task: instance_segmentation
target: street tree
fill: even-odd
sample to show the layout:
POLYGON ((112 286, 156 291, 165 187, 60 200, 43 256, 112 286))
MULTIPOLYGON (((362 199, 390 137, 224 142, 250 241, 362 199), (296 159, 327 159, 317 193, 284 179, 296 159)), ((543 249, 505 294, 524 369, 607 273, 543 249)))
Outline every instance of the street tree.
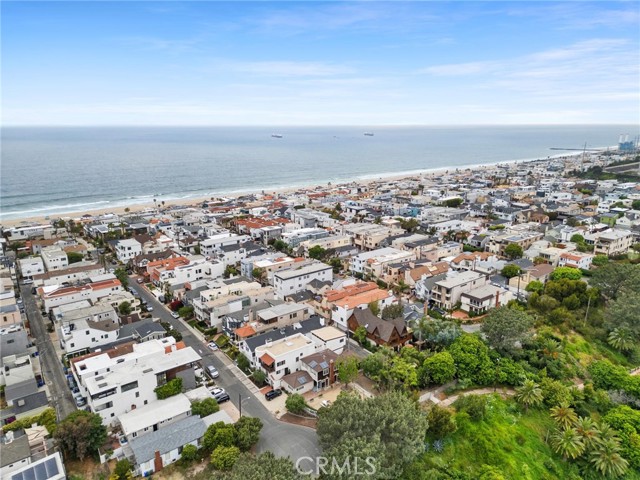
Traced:
POLYGON ((336 363, 336 366, 338 374, 338 378, 343 384, 347 385, 353 381, 357 377, 359 369, 359 366, 357 358, 353 356, 351 356, 344 358, 339 358, 336 363))

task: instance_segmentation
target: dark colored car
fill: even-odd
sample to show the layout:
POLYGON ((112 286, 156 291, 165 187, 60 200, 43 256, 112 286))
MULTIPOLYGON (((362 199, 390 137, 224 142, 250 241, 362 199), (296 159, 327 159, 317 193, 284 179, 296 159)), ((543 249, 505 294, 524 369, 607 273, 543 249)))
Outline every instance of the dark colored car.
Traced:
POLYGON ((225 402, 230 400, 230 396, 226 393, 221 395, 220 395, 217 397, 215 397, 218 404, 225 402))
POLYGON ((274 389, 266 393, 265 394, 265 399, 269 401, 279 396, 283 393, 281 389, 274 389))

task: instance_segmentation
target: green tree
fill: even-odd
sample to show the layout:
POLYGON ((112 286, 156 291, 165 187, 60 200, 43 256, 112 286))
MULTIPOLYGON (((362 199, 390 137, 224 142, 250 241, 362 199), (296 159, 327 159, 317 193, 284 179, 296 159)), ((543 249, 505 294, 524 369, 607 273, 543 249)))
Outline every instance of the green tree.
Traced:
POLYGON ((527 412, 530 407, 534 407, 540 405, 543 401, 543 397, 542 392, 540 388, 536 383, 531 380, 525 380, 522 386, 516 389, 515 398, 518 402, 524 406, 527 412))
POLYGON ((202 443, 203 447, 208 451, 212 451, 219 446, 224 446, 226 447, 235 446, 236 442, 236 435, 235 426, 226 424, 224 422, 220 421, 209 426, 205 432, 202 443))
POLYGON ((633 350, 635 346, 634 336, 630 330, 624 327, 617 327, 612 330, 609 334, 607 338, 607 342, 613 347, 618 350, 622 352, 627 352, 633 350))
POLYGON ((240 450, 234 446, 224 446, 220 445, 214 449, 211 455, 211 465, 215 470, 224 471, 231 470, 237 461, 240 455, 240 450))
POLYGON ((597 426, 593 420, 589 417, 578 417, 575 423, 575 428, 578 433, 581 437, 586 448, 591 449, 595 442, 599 440, 599 434, 597 426))
POLYGON ((628 461, 620 455, 620 445, 618 440, 614 438, 610 438, 596 442, 593 449, 589 452, 589 461, 596 470, 606 478, 615 478, 623 476, 628 471, 628 461))
POLYGON ((306 402, 303 396, 295 393, 288 396, 286 400, 285 405, 288 411, 298 414, 303 412, 306 406, 306 402))
POLYGON ((188 444, 184 446, 182 451, 181 458, 184 462, 189 463, 193 461, 197 458, 198 452, 198 448, 194 445, 190 444, 188 444))
POLYGON ((452 198, 454 199, 449 199, 444 202, 445 207, 455 208, 459 207, 463 202, 463 198, 452 198))
POLYGON ((448 350, 454 360, 458 378, 471 380, 481 385, 489 385, 493 383, 495 376, 495 369, 489 357, 489 351, 487 346, 476 335, 463 334, 451 344, 448 350))
POLYGON ((427 414, 427 418, 428 426, 427 433, 434 438, 440 439, 456 431, 457 430, 457 426, 454 414, 450 408, 442 407, 436 404, 430 408, 427 414))
POLYGON ((329 259, 328 263, 333 269, 333 273, 337 274, 341 272, 342 266, 342 262, 340 258, 334 257, 330 259, 329 259))
POLYGON ((590 280, 590 285, 598 289, 607 299, 616 299, 620 293, 626 292, 631 293, 640 291, 640 265, 613 262, 605 265, 595 270, 590 280))
POLYGON ((504 248, 504 252, 505 256, 512 260, 517 259, 522 257, 524 252, 522 248, 519 244, 511 243, 504 248))
POLYGON ((120 303, 118 307, 119 314, 122 315, 129 315, 132 311, 130 302, 125 301, 121 303, 120 303))
POLYGON ((308 254, 309 258, 315 259, 317 260, 321 260, 326 256, 327 252, 327 250, 323 248, 319 245, 316 245, 308 250, 308 254))
POLYGON ((565 460, 570 459, 574 459, 580 456, 585 450, 585 446, 581 437, 575 428, 568 428, 566 429, 561 429, 557 430, 551 435, 550 442, 553 450, 563 456, 565 460))
POLYGON ((250 362, 244 354, 239 354, 236 360, 238 368, 240 368, 243 372, 247 373, 249 370, 251 366, 250 362))
POLYGON ((422 452, 424 438, 427 428, 427 420, 416 404, 401 393, 391 392, 373 398, 363 399, 357 395, 341 393, 331 407, 322 409, 318 413, 317 433, 324 455, 329 458, 334 458, 341 466, 347 458, 352 461, 356 459, 364 465, 367 457, 376 458, 378 469, 367 478, 378 479, 400 477, 404 468, 422 452))
POLYGON ((121 284, 124 289, 127 289, 129 284, 129 279, 126 271, 122 268, 116 268, 114 274, 121 284))
POLYGON ((251 376, 256 384, 260 386, 264 385, 266 380, 266 375, 263 371, 258 369, 253 372, 251 376))
POLYGON ((264 268, 260 267, 254 267, 252 270, 252 274, 253 278, 257 280, 261 283, 264 283, 266 279, 266 271, 264 268))
POLYGON ((72 413, 61 422, 59 423, 55 432, 55 437, 59 444, 67 454, 82 461, 87 454, 93 454, 103 445, 107 438, 107 429, 102 423, 102 419, 100 415, 87 412, 83 410, 79 410, 72 413))
POLYGON ((125 458, 116 462, 113 473, 109 478, 111 480, 128 480, 133 478, 133 466, 129 460, 125 458))
POLYGON ((183 318, 188 319, 192 317, 193 316, 194 308, 193 306, 184 306, 179 309, 178 310, 178 314, 183 318))
POLYGON ((218 412, 220 408, 217 401, 213 398, 207 398, 201 401, 193 401, 191 405, 192 415, 198 415, 201 417, 205 417, 214 413, 218 412))
POLYGON ((236 441, 236 446, 243 452, 249 451, 259 440, 261 430, 263 426, 263 422, 259 418, 243 416, 234 424, 236 441))
POLYGON ((555 281, 560 279, 579 280, 582 278, 582 273, 579 269, 570 267, 558 267, 550 274, 550 279, 555 281))
POLYGON ((534 280, 530 282, 526 286, 525 290, 528 292, 541 294, 542 293, 544 289, 544 285, 541 281, 534 280))
POLYGON ((609 263, 609 259, 607 255, 604 255, 600 254, 602 255, 597 255, 593 258, 592 263, 592 265, 599 267, 601 267, 609 263))
POLYGON ((401 317, 403 316, 404 306, 398 303, 399 304, 392 304, 384 307, 381 314, 381 318, 385 320, 389 320, 401 317))
POLYGON ((359 366, 357 358, 353 356, 350 356, 345 358, 338 358, 336 365, 339 380, 346 385, 350 383, 358 376, 359 366))
POLYGON ((365 327, 364 326, 361 326, 357 327, 353 334, 353 338, 361 345, 364 343, 367 337, 367 331, 365 327))
POLYGON ((84 258, 82 254, 77 252, 68 252, 67 255, 69 264, 77 263, 83 260, 83 258, 84 258))
POLYGON ((501 307, 491 311, 491 312, 484 320, 481 330, 489 344, 501 353, 512 353, 516 348, 517 344, 521 344, 529 338, 531 329, 533 326, 534 320, 529 314, 520 310, 505 307, 501 307))
MULTIPOLYGON (((256 456, 246 453, 240 456, 234 465, 231 471, 225 474, 225 480, 262 480, 266 479, 281 480, 302 480, 309 477, 300 474, 295 467, 292 461, 288 458, 277 458, 270 452, 266 452, 256 456)), ((301 462, 300 466, 307 472, 310 466, 301 462)))
POLYGON ((478 421, 484 419, 487 408, 487 397, 482 395, 471 394, 467 395, 461 395, 454 403, 455 408, 459 411, 467 413, 471 419, 478 421))
POLYGON ((456 370, 454 359, 450 353, 446 351, 435 354, 425 360, 423 364, 423 367, 429 379, 428 383, 432 383, 442 385, 452 380, 455 376, 456 370))
POLYGON ((378 301, 373 301, 368 304, 368 306, 369 310, 376 316, 378 316, 380 313, 380 309, 378 301))
POLYGON ((580 234, 573 234, 570 239, 570 242, 575 243, 584 243, 585 241, 585 237, 580 234))
POLYGON ((506 264, 501 271, 501 275, 509 279, 518 276, 521 272, 521 268, 518 266, 514 264, 506 264))
POLYGON ((607 314, 606 327, 611 331, 618 329, 619 331, 616 337, 627 338, 631 335, 632 341, 636 342, 640 340, 640 291, 635 292, 624 292, 615 300, 611 302, 607 314))
POLYGON ((578 418, 573 408, 571 408, 567 403, 563 403, 560 405, 555 406, 550 409, 550 415, 559 426, 561 428, 566 430, 572 427, 576 424, 578 418))

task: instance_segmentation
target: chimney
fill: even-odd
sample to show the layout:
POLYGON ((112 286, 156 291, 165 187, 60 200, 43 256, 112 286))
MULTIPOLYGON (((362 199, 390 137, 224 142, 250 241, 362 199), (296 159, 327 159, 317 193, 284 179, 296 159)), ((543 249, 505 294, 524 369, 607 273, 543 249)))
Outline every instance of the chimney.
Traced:
POLYGON ((499 301, 500 295, 500 291, 497 291, 496 294, 496 305, 495 303, 496 308, 500 306, 499 301))
POLYGON ((162 458, 159 451, 155 450, 154 463, 154 473, 157 472, 161 471, 163 468, 163 463, 162 458))

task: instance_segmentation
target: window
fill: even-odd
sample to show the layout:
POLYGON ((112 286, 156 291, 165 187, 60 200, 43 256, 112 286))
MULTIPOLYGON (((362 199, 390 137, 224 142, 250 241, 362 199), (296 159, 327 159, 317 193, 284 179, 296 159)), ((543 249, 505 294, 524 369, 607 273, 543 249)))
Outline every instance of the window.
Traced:
POLYGON ((127 384, 122 385, 121 388, 121 392, 125 392, 133 389, 138 388, 138 381, 134 381, 127 384))

